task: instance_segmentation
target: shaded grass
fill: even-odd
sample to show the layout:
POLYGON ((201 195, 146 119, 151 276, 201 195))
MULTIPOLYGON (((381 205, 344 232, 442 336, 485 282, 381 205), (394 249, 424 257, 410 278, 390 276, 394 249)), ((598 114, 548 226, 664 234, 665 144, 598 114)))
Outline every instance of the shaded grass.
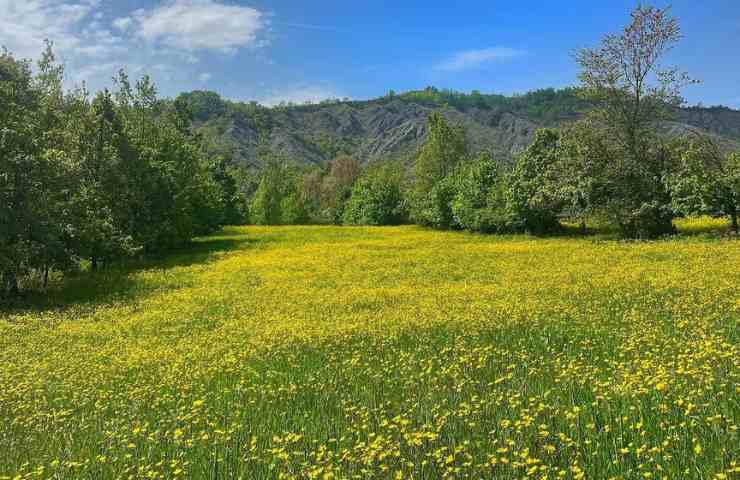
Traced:
MULTIPOLYGON (((97 272, 91 272, 85 267, 79 272, 69 274, 53 283, 45 290, 38 289, 26 291, 20 298, 0 304, 0 313, 11 314, 18 314, 26 312, 41 312, 49 310, 65 310, 88 311, 102 305, 136 301, 150 295, 187 286, 188 282, 187 276, 183 276, 172 282, 162 281, 161 277, 153 280, 145 275, 137 275, 143 272, 151 272, 176 270, 181 271, 197 265, 206 265, 217 260, 230 252, 256 246, 258 240, 249 238, 234 228, 226 227, 222 232, 206 237, 195 239, 187 245, 174 251, 139 259, 131 259, 109 265, 97 272)), ((268 238, 260 239, 261 244, 267 242, 268 238)))

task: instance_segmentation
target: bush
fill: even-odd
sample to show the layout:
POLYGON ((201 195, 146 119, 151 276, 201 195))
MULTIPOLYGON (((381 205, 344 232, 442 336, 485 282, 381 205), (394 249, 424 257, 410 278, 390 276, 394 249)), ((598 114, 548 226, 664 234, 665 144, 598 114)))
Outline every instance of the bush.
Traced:
POLYGON ((435 184, 430 191, 426 193, 416 191, 410 194, 410 202, 414 205, 413 214, 413 221, 418 224, 424 226, 443 229, 456 228, 457 226, 453 215, 452 206, 452 202, 457 192, 456 175, 451 174, 435 184))
POLYGON ((309 223, 309 215, 301 196, 296 192, 292 192, 283 198, 280 205, 281 223, 287 225, 303 225, 309 223))
POLYGON ((558 216, 563 209, 563 201, 558 191, 553 178, 560 157, 558 149, 559 133, 551 129, 542 129, 537 131, 533 144, 519 156, 513 171, 509 177, 509 186, 507 194, 507 202, 512 212, 518 219, 518 223, 524 231, 535 234, 551 233, 560 229, 558 216))
POLYGON ((622 217, 618 225, 622 236, 626 238, 643 239, 657 238, 662 236, 674 234, 676 231, 672 221, 674 217, 674 212, 670 205, 663 202, 652 201, 650 202, 644 202, 627 215, 622 217))
POLYGON ((252 222, 259 225, 279 225, 306 224, 309 220, 309 211, 307 207, 305 195, 301 191, 301 178, 293 165, 285 158, 270 152, 265 152, 267 156, 259 185, 251 201, 249 215, 252 222))
POLYGON ((344 209, 343 218, 345 224, 360 225, 396 225, 404 223, 407 219, 406 209, 403 195, 402 182, 402 173, 396 168, 389 165, 370 170, 358 180, 344 209))
POLYGON ((451 209, 456 225, 465 230, 484 233, 500 233, 518 230, 519 223, 509 205, 507 179, 491 156, 487 154, 481 154, 477 160, 468 166, 461 175, 457 183, 457 191, 451 203, 451 209))

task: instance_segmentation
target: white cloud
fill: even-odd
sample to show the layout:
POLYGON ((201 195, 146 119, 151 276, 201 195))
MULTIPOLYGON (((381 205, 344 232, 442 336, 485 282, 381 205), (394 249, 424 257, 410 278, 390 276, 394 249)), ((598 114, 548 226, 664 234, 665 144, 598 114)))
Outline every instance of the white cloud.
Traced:
POLYGON ((213 0, 172 0, 152 10, 138 10, 132 14, 136 22, 135 33, 140 38, 166 46, 190 51, 210 49, 232 52, 241 47, 252 46, 259 43, 256 35, 265 27, 264 15, 254 8, 223 4, 213 0))
POLYGON ((198 81, 202 83, 207 83, 212 77, 213 76, 209 73, 200 73, 202 74, 198 75, 198 81))
POLYGON ((456 53, 446 60, 435 66, 439 70, 455 72, 470 69, 477 68, 489 62, 506 60, 524 55, 525 51, 506 47, 490 47, 490 48, 462 51, 456 53))
POLYGON ((17 56, 23 58, 36 58, 43 49, 43 43, 45 39, 54 40, 58 52, 71 51, 82 43, 84 35, 78 31, 80 22, 88 16, 98 4, 100 0, 79 0, 66 2, 55 0, 0 0, 0 44, 6 47, 17 56))
POLYGON ((114 20, 112 23, 113 26, 120 31, 124 32, 128 30, 133 24, 133 20, 129 17, 122 17, 114 20))
POLYGON ((319 86, 300 86, 273 93, 260 100, 260 103, 267 106, 276 106, 283 102, 296 104, 315 103, 321 102, 322 100, 344 98, 344 96, 330 88, 319 86))
POLYGON ((0 0, 0 46, 6 46, 16 57, 37 59, 44 48, 44 39, 50 39, 54 44, 54 51, 66 67, 67 77, 64 84, 71 87, 85 81, 92 91, 111 86, 111 77, 119 68, 125 68, 132 76, 149 72, 164 94, 175 94, 187 85, 195 86, 195 81, 205 83, 211 79, 197 73, 197 65, 205 51, 231 53, 241 48, 258 48, 266 44, 269 36, 267 15, 255 9, 231 4, 231 0, 157 0, 151 8, 125 12, 117 18, 107 15, 102 0, 0 0))

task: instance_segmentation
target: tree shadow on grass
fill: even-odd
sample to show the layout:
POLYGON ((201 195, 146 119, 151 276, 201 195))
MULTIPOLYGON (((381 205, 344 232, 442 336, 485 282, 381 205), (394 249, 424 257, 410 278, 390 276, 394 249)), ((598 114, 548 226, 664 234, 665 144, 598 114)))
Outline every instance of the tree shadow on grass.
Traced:
POLYGON ((109 265, 97 272, 82 271, 71 274, 52 282, 51 286, 45 291, 39 288, 26 290, 20 297, 4 302, 0 298, 0 317, 55 311, 67 312, 74 311, 82 315, 103 306, 121 303, 134 303, 155 294, 188 286, 194 281, 185 274, 166 275, 167 271, 197 265, 206 265, 219 259, 228 253, 255 247, 268 240, 264 238, 254 238, 223 231, 210 236, 198 238, 182 247, 163 254, 140 258, 131 259, 115 264, 109 265), (147 271, 165 274, 151 276, 138 274, 147 271))
MULTIPOLYGON (((724 219, 702 217, 700 218, 690 218, 686 219, 678 218, 674 220, 675 233, 666 237, 660 237, 659 239, 678 237, 696 237, 710 239, 715 239, 729 236, 730 232, 729 222, 724 219)), ((596 240, 624 240, 616 227, 603 223, 588 226, 584 232, 579 224, 565 222, 561 222, 561 230, 549 236, 552 237, 575 238, 586 238, 596 240)))

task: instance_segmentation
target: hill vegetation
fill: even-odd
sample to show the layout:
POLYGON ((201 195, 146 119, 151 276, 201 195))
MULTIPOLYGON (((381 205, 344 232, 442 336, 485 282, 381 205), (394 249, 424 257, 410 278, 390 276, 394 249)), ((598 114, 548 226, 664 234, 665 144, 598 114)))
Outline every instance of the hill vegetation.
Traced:
MULTIPOLYGON (((328 100, 318 104, 302 105, 287 104, 271 108, 255 103, 235 102, 223 99, 215 92, 197 91, 182 94, 180 98, 190 105, 195 113, 196 129, 210 138, 212 152, 232 157, 236 164, 252 168, 261 168, 260 147, 266 145, 276 152, 289 156, 300 165, 324 165, 340 154, 352 155, 364 163, 399 159, 409 163, 428 135, 427 120, 431 113, 440 112, 448 122, 465 127, 467 142, 472 150, 486 150, 494 153, 500 162, 508 162, 531 143, 538 128, 559 127, 584 117, 594 105, 579 95, 579 88, 544 89, 513 97, 475 92, 463 93, 429 87, 427 89, 396 94, 392 92, 381 98, 365 101, 328 100)), ((675 109, 673 117, 660 125, 664 133, 671 137, 679 137, 690 132, 709 134, 727 150, 740 149, 740 112, 721 106, 708 108, 696 106, 675 109)))

